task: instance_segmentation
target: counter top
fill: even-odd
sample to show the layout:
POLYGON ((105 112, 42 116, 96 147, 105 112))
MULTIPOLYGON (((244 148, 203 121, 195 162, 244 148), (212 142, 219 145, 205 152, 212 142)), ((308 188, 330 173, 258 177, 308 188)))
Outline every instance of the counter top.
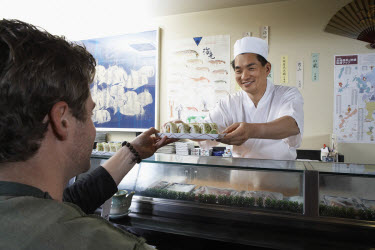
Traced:
MULTIPOLYGON (((211 167, 225 167, 241 169, 253 169, 295 172, 302 172, 306 170, 313 171, 317 171, 323 174, 332 174, 356 176, 375 177, 375 164, 358 164, 334 162, 325 162, 293 160, 277 160, 261 159, 239 158, 234 157, 228 158, 216 156, 196 156, 192 155, 184 156, 173 154, 167 154, 157 153, 146 159, 142 160, 142 163, 180 164, 189 165, 211 167)), ((110 158, 114 153, 110 153, 99 154, 95 153, 90 157, 95 158, 99 158, 106 159, 110 158)))

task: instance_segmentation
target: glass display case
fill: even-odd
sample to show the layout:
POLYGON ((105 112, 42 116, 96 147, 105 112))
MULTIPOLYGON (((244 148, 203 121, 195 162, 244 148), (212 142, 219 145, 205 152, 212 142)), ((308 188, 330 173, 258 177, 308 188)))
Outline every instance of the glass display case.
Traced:
POLYGON ((319 172, 319 216, 329 216, 362 220, 368 220, 375 221, 375 165, 352 164, 336 163, 327 164, 319 163, 315 163, 310 167, 315 171, 319 172))
MULTIPOLYGON (((341 237, 354 229, 362 237, 370 237, 370 232, 375 236, 375 165, 368 165, 337 163, 325 163, 313 161, 294 161, 264 160, 237 158, 226 158, 210 156, 182 156, 171 154, 155 154, 134 167, 120 183, 119 188, 137 192, 133 199, 131 209, 134 220, 146 227, 163 230, 162 226, 155 227, 155 221, 149 224, 140 222, 143 215, 147 216, 148 220, 157 218, 158 223, 163 224, 161 218, 174 219, 185 225, 181 226, 168 222, 163 229, 194 234, 203 234, 210 238, 226 241, 235 237, 237 241, 247 244, 251 233, 250 224, 257 228, 267 227, 289 229, 290 231, 307 230, 336 233, 341 237), (223 236, 219 227, 228 224, 241 228, 241 232, 248 231, 248 236, 241 238, 236 230, 223 236), (211 229, 211 234, 201 229, 205 223, 214 225, 211 229), (183 228, 193 222, 197 223, 188 230, 183 228)), ((105 157, 92 155, 92 167, 100 165, 105 157)))
MULTIPOLYGON (((140 164, 134 167, 119 185, 119 189, 124 189, 137 192, 135 196, 195 202, 208 204, 238 207, 294 213, 310 216, 332 216, 357 219, 375 220, 375 165, 368 165, 337 163, 325 163, 305 161, 286 161, 212 157, 184 156, 169 154, 155 154, 154 156, 145 160, 140 164)), ((92 156, 92 167, 99 166, 106 157, 92 156)))
POLYGON ((187 156, 165 155, 158 155, 141 163, 136 170, 137 174, 124 179, 119 188, 134 189, 138 196, 195 202, 200 203, 257 209, 270 208, 295 213, 303 213, 303 172, 301 164, 292 162, 268 162, 267 167, 273 165, 273 169, 262 170, 263 161, 253 161, 250 167, 247 160, 243 159, 187 156), (128 186, 131 182, 133 187, 128 186))

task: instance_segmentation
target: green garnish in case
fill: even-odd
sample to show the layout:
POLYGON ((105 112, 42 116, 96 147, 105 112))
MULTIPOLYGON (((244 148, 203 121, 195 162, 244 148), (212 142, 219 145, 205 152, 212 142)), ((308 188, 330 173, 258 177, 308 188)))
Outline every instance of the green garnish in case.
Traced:
POLYGON ((214 130, 211 130, 209 134, 218 134, 218 131, 216 129, 212 129, 214 130))

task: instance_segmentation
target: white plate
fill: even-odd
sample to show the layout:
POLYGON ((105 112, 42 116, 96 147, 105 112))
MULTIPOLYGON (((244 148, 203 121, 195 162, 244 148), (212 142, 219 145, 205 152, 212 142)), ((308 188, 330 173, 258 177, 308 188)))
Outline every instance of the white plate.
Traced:
POLYGON ((167 136, 168 138, 187 139, 209 139, 214 140, 223 138, 226 135, 224 134, 203 134, 185 133, 157 133, 158 136, 161 137, 167 136))
POLYGON ((122 214, 109 214, 109 218, 114 219, 122 218, 123 217, 128 215, 131 211, 129 209, 126 213, 122 214))

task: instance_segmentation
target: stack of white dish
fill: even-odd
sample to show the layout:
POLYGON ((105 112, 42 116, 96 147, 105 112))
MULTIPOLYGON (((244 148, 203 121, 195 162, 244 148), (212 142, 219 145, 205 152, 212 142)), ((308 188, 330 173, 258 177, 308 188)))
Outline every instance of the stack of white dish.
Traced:
POLYGON ((170 143, 172 144, 169 144, 160 148, 155 152, 158 153, 162 153, 171 154, 175 154, 176 152, 176 148, 175 143, 170 143))
POLYGON ((175 142, 176 148, 176 154, 179 155, 190 155, 191 150, 194 148, 194 143, 192 142, 175 142))

